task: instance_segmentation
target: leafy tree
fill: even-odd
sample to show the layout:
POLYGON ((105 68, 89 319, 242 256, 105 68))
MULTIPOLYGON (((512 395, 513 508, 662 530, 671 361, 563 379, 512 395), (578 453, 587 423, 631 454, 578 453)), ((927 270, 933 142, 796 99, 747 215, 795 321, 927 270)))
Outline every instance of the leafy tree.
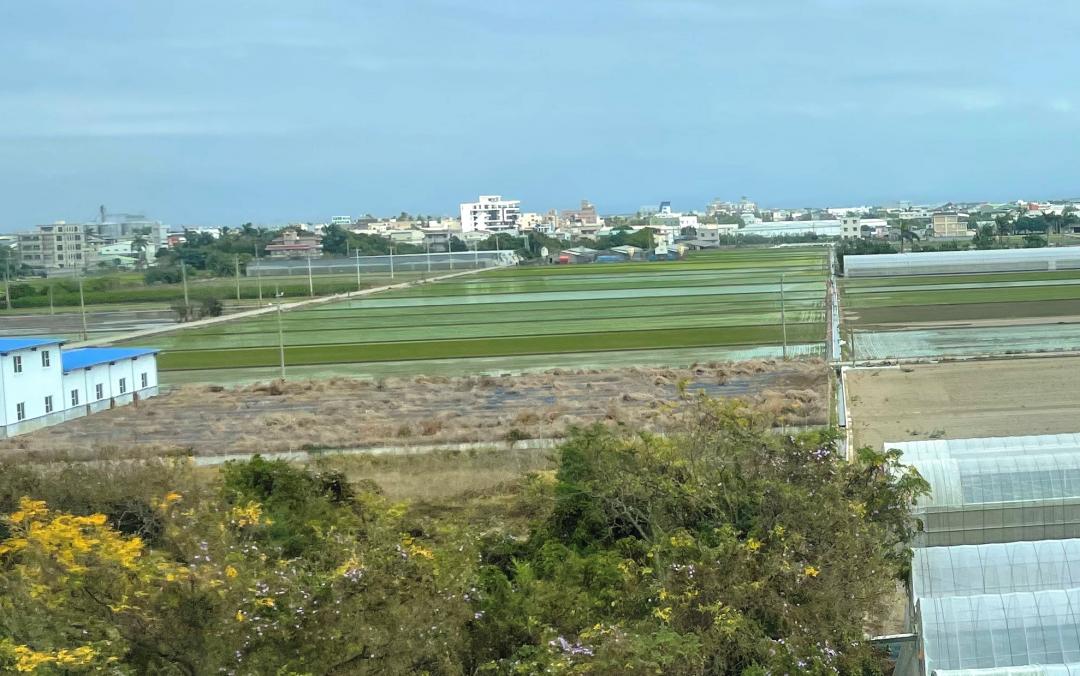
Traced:
POLYGON ((995 247, 995 226, 987 224, 980 227, 971 241, 977 249, 990 249, 995 247))
POLYGON ((909 220, 901 220, 899 224, 899 231, 900 253, 904 253, 904 248, 905 242, 911 242, 912 244, 920 238, 918 236, 909 220))
POLYGON ((915 473, 901 470, 896 453, 876 454, 865 448, 851 464, 839 457, 835 435, 824 431, 783 438, 768 432, 768 422, 738 405, 702 400, 678 436, 623 436, 598 427, 577 431, 562 449, 553 512, 525 544, 500 543, 486 555, 493 562, 481 571, 480 614, 473 631, 473 652, 481 672, 536 673, 551 670, 638 674, 759 673, 882 673, 884 659, 863 640, 866 613, 881 610, 908 565, 905 544, 914 532, 908 509, 927 484, 915 473))

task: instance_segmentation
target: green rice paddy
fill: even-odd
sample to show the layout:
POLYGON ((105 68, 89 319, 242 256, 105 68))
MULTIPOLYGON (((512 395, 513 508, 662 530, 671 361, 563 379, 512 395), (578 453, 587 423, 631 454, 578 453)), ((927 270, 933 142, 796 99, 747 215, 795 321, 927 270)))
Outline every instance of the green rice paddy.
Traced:
POLYGON ((900 277, 844 279, 841 284, 845 336, 852 330, 857 359, 881 359, 1035 353, 1077 349, 1077 325, 1072 323, 1080 313, 1080 270, 905 276, 900 277))
MULTIPOLYGON (((556 355, 611 352, 626 356, 626 363, 652 363, 658 350, 678 351, 685 360, 686 349, 767 347, 778 354, 785 335, 781 321, 780 281, 783 274, 783 307, 788 345, 824 344, 824 306, 827 252, 813 249, 764 249, 715 252, 681 261, 508 268, 285 313, 281 321, 288 366, 491 358, 552 356, 551 366, 566 366, 556 355)), ((278 365, 278 317, 271 315, 167 334, 153 340, 164 351, 159 360, 161 370, 255 368, 278 365)))

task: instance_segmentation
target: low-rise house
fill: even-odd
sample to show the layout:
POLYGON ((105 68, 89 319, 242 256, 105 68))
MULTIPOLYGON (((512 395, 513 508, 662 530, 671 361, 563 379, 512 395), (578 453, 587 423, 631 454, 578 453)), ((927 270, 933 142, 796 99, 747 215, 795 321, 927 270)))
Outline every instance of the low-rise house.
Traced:
POLYGON ((290 229, 283 231, 281 235, 275 238, 266 247, 266 252, 270 258, 314 258, 322 255, 322 248, 321 237, 315 234, 290 229))
POLYGON ((158 394, 156 355, 158 350, 151 348, 93 348, 63 349, 61 338, 0 338, 0 438, 6 438, 117 406, 132 403, 158 394))

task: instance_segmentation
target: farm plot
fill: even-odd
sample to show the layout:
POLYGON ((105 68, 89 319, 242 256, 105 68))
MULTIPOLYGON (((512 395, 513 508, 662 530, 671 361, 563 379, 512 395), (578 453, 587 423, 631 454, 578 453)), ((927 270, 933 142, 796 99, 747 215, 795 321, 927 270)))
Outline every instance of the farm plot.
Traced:
POLYGON ((842 304, 845 335, 853 341, 856 359, 867 360, 1017 354, 1080 350, 1080 271, 1070 271, 911 276, 907 277, 844 279, 842 304))
MULTIPOLYGON (((723 360, 725 349, 739 354, 753 348, 760 358, 779 356, 786 336, 790 354, 820 354, 824 338, 825 253, 820 251, 791 249, 724 252, 676 262, 522 268, 504 269, 284 314, 279 321, 289 367, 314 367, 337 364, 395 363, 394 373, 423 373, 426 361, 498 358, 506 370, 515 370, 514 359, 526 359, 531 367, 567 366, 558 356, 571 354, 620 353, 620 365, 669 365, 665 350, 685 362, 687 350, 700 350, 708 360, 723 360)), ((159 362, 163 370, 259 369, 278 365, 279 317, 265 316, 162 336, 153 342, 165 351, 159 362)))

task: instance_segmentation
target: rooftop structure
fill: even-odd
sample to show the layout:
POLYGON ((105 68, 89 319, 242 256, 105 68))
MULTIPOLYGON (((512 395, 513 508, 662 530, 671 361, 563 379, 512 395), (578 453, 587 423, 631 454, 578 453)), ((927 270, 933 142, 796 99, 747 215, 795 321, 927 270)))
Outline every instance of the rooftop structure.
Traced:
POLYGON ((812 234, 824 237, 842 237, 842 228, 840 220, 810 220, 808 221, 789 221, 751 224, 739 229, 735 234, 768 237, 796 236, 812 234))

